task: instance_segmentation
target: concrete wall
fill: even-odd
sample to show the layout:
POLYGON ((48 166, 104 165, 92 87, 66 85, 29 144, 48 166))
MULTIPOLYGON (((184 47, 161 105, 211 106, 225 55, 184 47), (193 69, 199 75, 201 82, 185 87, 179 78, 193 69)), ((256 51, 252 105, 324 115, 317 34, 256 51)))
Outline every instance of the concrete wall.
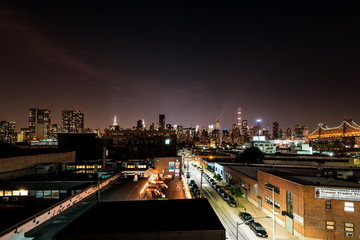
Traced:
POLYGON ((38 164, 55 163, 68 163, 75 162, 75 152, 67 152, 63 153, 54 153, 48 154, 32 155, 16 157, 8 158, 4 158, 0 159, 0 174, 18 171, 34 167, 38 164))

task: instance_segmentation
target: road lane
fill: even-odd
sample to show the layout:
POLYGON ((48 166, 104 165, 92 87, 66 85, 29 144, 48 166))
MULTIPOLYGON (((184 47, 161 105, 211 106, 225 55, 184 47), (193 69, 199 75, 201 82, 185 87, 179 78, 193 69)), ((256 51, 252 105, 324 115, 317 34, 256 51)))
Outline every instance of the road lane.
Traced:
MULTIPOLYGON (((210 203, 226 230, 226 235, 228 239, 232 240, 236 239, 236 222, 243 222, 239 217, 239 211, 237 208, 231 207, 226 202, 215 189, 214 190, 207 180, 203 176, 202 183, 202 187, 204 196, 208 199, 210 203)), ((243 224, 239 226, 239 235, 238 240, 242 239, 249 240, 254 239, 255 235, 250 229, 247 225, 243 224)), ((190 164, 191 179, 194 179, 198 186, 200 187, 200 182, 201 172, 191 164, 190 164)), ((213 174, 208 173, 211 177, 213 174)))

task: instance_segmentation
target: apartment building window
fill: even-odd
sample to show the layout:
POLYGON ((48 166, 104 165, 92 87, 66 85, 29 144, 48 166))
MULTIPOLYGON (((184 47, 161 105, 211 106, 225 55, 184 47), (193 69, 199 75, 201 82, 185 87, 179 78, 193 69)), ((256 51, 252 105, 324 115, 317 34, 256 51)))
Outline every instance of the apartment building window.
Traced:
POLYGON ((325 203, 326 209, 331 209, 331 201, 330 200, 326 200, 325 203))
MULTIPOLYGON (((266 196, 265 195, 265 200, 264 201, 270 205, 272 206, 273 205, 273 201, 272 198, 270 198, 266 196)), ((275 201, 274 205, 276 209, 280 210, 280 204, 279 203, 275 201)))
POLYGON ((345 231, 348 232, 354 232, 354 223, 344 223, 345 231))
POLYGON ((354 203, 352 202, 345 202, 344 211, 354 212, 354 203))
POLYGON ((326 223, 326 229, 329 230, 335 230, 335 221, 331 221, 327 220, 326 223))
POLYGON ((274 192, 278 194, 280 194, 280 188, 273 185, 269 183, 265 182, 265 188, 269 190, 273 191, 274 188, 274 192))

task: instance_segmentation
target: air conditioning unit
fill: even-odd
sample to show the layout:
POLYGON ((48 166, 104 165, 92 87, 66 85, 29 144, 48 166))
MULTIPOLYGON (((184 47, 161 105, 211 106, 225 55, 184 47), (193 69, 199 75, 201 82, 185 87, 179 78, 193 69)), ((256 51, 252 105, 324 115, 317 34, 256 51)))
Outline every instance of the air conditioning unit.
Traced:
POLYGON ((346 232, 346 236, 349 237, 353 237, 353 233, 351 232, 346 232))
POLYGON ((5 202, 9 201, 9 197, 4 197, 3 196, 2 201, 5 202))
POLYGON ((12 201, 18 201, 18 197, 12 197, 12 201))

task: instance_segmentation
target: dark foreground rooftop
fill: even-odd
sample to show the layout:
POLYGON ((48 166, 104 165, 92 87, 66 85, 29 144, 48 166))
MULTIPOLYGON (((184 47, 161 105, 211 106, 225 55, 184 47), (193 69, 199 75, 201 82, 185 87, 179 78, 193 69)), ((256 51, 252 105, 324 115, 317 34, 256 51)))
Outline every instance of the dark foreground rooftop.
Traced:
MULTIPOLYGON (((104 202, 98 203, 53 237, 53 239, 86 239, 85 236, 90 237, 104 237, 101 239, 122 239, 126 236, 129 239, 143 239, 144 234, 147 233, 158 235, 171 233, 175 236, 181 233, 184 238, 186 234, 194 234, 199 236, 199 239, 225 239, 225 230, 223 226, 213 210, 207 199, 177 199, 173 200, 160 200, 138 201, 104 202), (207 235, 211 237, 202 238, 207 235)), ((198 239, 198 237, 192 238, 190 239, 198 239)))

